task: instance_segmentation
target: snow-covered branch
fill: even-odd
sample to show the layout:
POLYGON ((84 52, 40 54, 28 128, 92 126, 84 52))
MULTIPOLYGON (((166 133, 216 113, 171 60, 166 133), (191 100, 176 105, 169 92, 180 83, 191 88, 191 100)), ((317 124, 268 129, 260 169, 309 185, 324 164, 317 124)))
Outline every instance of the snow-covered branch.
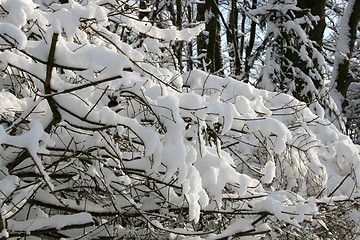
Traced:
MULTIPOLYGON (((60 5, 54 1, 39 1, 9 0, 2 2, 0 65, 3 78, 0 88, 0 168, 1 237, 24 237, 33 236, 54 239, 63 238, 82 239, 109 238, 164 239, 186 238, 209 239, 273 236, 282 237, 282 233, 296 232, 313 237, 325 228, 331 206, 325 203, 330 202, 339 208, 357 203, 359 198, 360 160, 358 148, 321 114, 316 115, 307 105, 290 95, 260 90, 232 78, 215 76, 199 70, 188 71, 183 74, 174 66, 174 61, 167 61, 162 50, 166 49, 176 37, 183 41, 196 37, 201 27, 179 30, 154 28, 137 19, 133 2, 114 1, 90 1, 81 4, 75 1, 60 5), (117 32, 121 28, 133 28, 132 37, 144 40, 144 46, 135 47, 117 32)), ((358 214, 353 214, 351 222, 359 221, 358 214)))

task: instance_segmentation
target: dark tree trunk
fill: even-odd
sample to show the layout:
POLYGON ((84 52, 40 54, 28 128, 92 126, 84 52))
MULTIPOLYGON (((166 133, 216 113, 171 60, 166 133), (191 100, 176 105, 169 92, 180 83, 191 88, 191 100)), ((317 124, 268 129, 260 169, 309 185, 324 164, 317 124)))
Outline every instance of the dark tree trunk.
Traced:
POLYGON ((314 28, 310 31, 309 35, 309 39, 316 42, 320 47, 322 44, 323 36, 325 28, 326 23, 325 22, 325 10, 326 0, 298 0, 297 5, 299 8, 304 9, 310 9, 312 15, 317 16, 321 19, 315 24, 313 24, 314 28))
MULTIPOLYGON (((176 0, 176 25, 178 28, 178 30, 182 30, 182 0, 176 0)), ((176 55, 178 60, 178 64, 181 72, 183 68, 182 63, 183 41, 182 43, 182 41, 178 41, 180 42, 177 42, 175 46, 176 46, 176 55)))
POLYGON ((217 72, 222 74, 222 66, 223 68, 222 60, 221 41, 220 28, 219 17, 219 13, 217 9, 218 0, 205 0, 205 3, 197 3, 198 10, 197 21, 206 21, 206 25, 205 29, 208 34, 208 37, 203 34, 200 35, 197 40, 198 54, 200 57, 200 67, 207 70, 211 73, 217 72), (205 19, 206 12, 210 12, 208 19, 205 19), (203 65, 205 62, 206 66, 203 65))
MULTIPOLYGON (((344 34, 348 35, 348 51, 345 58, 342 52, 341 54, 340 52, 337 67, 337 71, 335 76, 334 76, 336 84, 337 84, 336 88, 341 94, 345 100, 342 107, 344 108, 347 105, 346 100, 346 96, 349 86, 354 79, 351 76, 349 72, 350 64, 350 59, 352 55, 357 35, 357 31, 360 19, 360 0, 355 0, 348 22, 345 27, 349 29, 344 34)), ((349 1, 349 5, 350 3, 353 1, 349 1)), ((343 42, 339 44, 344 44, 343 42)), ((341 30, 340 28, 340 32, 342 32, 341 30)))
POLYGON ((140 0, 139 11, 139 19, 141 20, 145 17, 149 18, 149 16, 150 12, 148 11, 147 10, 148 5, 147 1, 143 0, 140 0))
POLYGON ((222 69, 223 65, 222 66, 221 45, 220 27, 219 18, 219 14, 217 10, 217 6, 214 4, 218 4, 218 0, 207 0, 205 1, 207 5, 209 7, 208 11, 209 10, 211 14, 206 25, 206 30, 209 34, 208 38, 207 55, 207 60, 209 61, 208 70, 212 73, 216 72, 222 69))
MULTIPOLYGON (((241 57, 243 52, 244 51, 245 43, 245 38, 244 34, 243 33, 241 37, 240 40, 240 44, 239 53, 241 57)), ((246 32, 245 31, 246 17, 246 16, 245 12, 242 13, 241 29, 242 33, 246 32)), ((239 72, 241 71, 240 67, 242 66, 239 66, 239 72)))
MULTIPOLYGON (((248 82, 249 81, 249 77, 251 66, 252 65, 249 60, 254 46, 256 33, 256 23, 257 22, 253 21, 251 23, 250 33, 249 42, 246 48, 245 53, 245 69, 244 82, 248 82)), ((256 9, 257 7, 257 0, 253 0, 252 5, 252 9, 256 9)))
MULTIPOLYGON (((187 65, 187 70, 189 71, 193 70, 193 63, 192 59, 193 55, 193 46, 191 41, 189 41, 188 44, 188 51, 187 56, 188 60, 187 65)), ((187 13, 188 23, 192 23, 192 15, 193 11, 191 5, 188 5, 187 8, 187 13)))
MULTIPOLYGON (((239 57, 237 52, 239 48, 238 47, 239 44, 238 39, 238 17, 237 0, 232 0, 231 3, 231 7, 229 15, 229 21, 227 35, 227 41, 230 48, 229 52, 229 56, 234 60, 232 67, 231 65, 232 71, 236 74, 234 75, 239 75, 241 71, 241 61, 239 57)), ((240 52, 241 54, 241 49, 240 52)))
MULTIPOLYGON (((199 64, 198 63, 198 68, 203 69, 205 69, 206 65, 205 61, 206 55, 207 46, 206 41, 206 35, 203 33, 201 33, 197 38, 197 52, 199 64)), ((205 13, 207 9, 207 7, 205 3, 197 3, 197 10, 196 21, 199 22, 204 22, 205 20, 205 13)))

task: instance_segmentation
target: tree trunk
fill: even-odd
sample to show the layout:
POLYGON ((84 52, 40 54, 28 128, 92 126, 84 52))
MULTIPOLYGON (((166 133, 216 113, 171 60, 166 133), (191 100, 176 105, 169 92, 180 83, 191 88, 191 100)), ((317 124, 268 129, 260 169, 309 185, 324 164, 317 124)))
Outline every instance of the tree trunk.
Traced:
MULTIPOLYGON (((188 58, 187 65, 187 70, 189 71, 193 70, 193 63, 192 59, 193 55, 193 48, 192 41, 189 41, 187 45, 188 45, 188 49, 187 58, 188 58)), ((188 5, 187 8, 187 13, 188 23, 192 24, 192 17, 193 11, 191 5, 188 5)))
MULTIPOLYGON (((257 22, 253 21, 251 23, 250 33, 249 42, 246 48, 245 53, 245 69, 244 82, 248 82, 249 81, 249 77, 251 66, 252 65, 249 60, 254 46, 256 33, 256 23, 257 22)), ((252 9, 256 9, 257 7, 257 0, 253 0, 252 5, 252 9)))
POLYGON ((203 34, 200 35, 197 40, 198 46, 198 54, 200 57, 200 67, 202 66, 204 70, 208 70, 211 74, 217 72, 221 74, 222 72, 221 70, 223 66, 222 62, 221 39, 220 31, 219 14, 217 8, 218 0, 206 0, 205 4, 201 3, 198 3, 198 10, 197 21, 205 21, 206 25, 205 29, 208 35, 206 36, 203 34), (205 18, 205 15, 209 17, 205 18))
POLYGON ((148 11, 147 10, 148 5, 147 1, 143 0, 140 0, 139 9, 139 19, 141 20, 145 17, 149 18, 149 16, 150 12, 148 11))
MULTIPOLYGON (((206 55, 207 46, 206 41, 206 35, 203 33, 201 33, 197 38, 197 52, 199 64, 198 62, 198 68, 205 70, 206 70, 206 65, 205 61, 206 55)), ((205 20, 205 13, 207 9, 207 7, 205 3, 199 3, 201 2, 197 3, 197 14, 196 18, 197 22, 204 22, 205 20)))
POLYGON ((221 45, 220 27, 219 18, 219 14, 216 8, 218 7, 214 4, 218 4, 218 0, 206 0, 206 5, 209 6, 208 11, 210 11, 210 15, 206 25, 206 30, 209 34, 208 38, 207 55, 207 59, 209 62, 208 68, 211 73, 217 72, 218 71, 222 69, 223 65, 222 66, 221 45))
MULTIPOLYGON (((245 44, 245 36, 243 33, 241 37, 240 39, 240 43, 239 54, 242 58, 242 54, 244 50, 245 44)), ((245 32, 246 16, 245 12, 243 10, 242 15, 241 28, 241 32, 244 33, 245 32)), ((241 70, 239 65, 239 67, 239 73, 241 70)))
POLYGON ((314 28, 310 31, 309 35, 309 39, 316 42, 320 46, 322 46, 323 35, 325 28, 326 23, 325 22, 325 10, 326 0, 315 0, 317 1, 311 0, 298 0, 297 5, 299 8, 304 9, 310 9, 312 15, 314 16, 318 16, 320 19, 317 23, 313 24, 314 28))
POLYGON ((344 98, 342 104, 342 109, 347 106, 346 97, 347 91, 349 86, 354 79, 351 76, 349 72, 350 63, 350 59, 352 55, 357 35, 357 29, 359 24, 360 18, 360 0, 350 0, 342 20, 341 25, 340 33, 337 45, 338 52, 336 56, 334 67, 333 80, 336 85, 337 90, 342 96, 344 98))
MULTIPOLYGON (((182 0, 176 0, 176 25, 178 28, 178 30, 182 30, 182 0)), ((178 62, 178 65, 180 69, 181 72, 183 68, 182 63, 183 41, 182 43, 182 41, 178 41, 180 42, 177 42, 175 46, 176 46, 176 54, 178 62)))
POLYGON ((236 74, 234 75, 239 75, 241 71, 241 61, 236 53, 237 50, 238 52, 238 44, 239 46, 238 39, 238 17, 237 0, 232 0, 231 3, 231 7, 229 15, 229 28, 227 32, 227 41, 230 48, 229 53, 229 55, 234 62, 233 63, 231 67, 231 70, 236 74))

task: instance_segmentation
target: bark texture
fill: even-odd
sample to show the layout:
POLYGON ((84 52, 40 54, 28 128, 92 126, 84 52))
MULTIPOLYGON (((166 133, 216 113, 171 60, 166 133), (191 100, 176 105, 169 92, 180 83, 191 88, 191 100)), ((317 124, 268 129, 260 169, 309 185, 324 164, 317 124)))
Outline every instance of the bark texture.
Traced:
MULTIPOLYGON (((352 8, 352 11, 350 15, 348 23, 346 27, 349 31, 345 33, 348 35, 348 46, 349 50, 345 57, 341 52, 338 56, 343 59, 338 60, 337 70, 335 77, 336 89, 340 92, 342 96, 346 99, 347 91, 350 85, 354 80, 349 71, 350 65, 350 59, 352 55, 354 47, 354 44, 356 40, 357 34, 360 18, 360 0, 354 0, 355 2, 352 8)), ((346 101, 343 102, 343 109, 347 105, 346 101)))

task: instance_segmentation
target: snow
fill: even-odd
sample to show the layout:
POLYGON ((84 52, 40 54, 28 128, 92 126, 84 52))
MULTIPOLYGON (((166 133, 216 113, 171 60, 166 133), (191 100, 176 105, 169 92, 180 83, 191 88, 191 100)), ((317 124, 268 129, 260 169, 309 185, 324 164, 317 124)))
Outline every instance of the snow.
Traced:
POLYGON ((24 33, 17 28, 13 25, 8 23, 0 23, 0 35, 8 41, 15 45, 19 49, 21 50, 25 48, 27 44, 27 39, 24 33))
POLYGON ((352 0, 348 2, 346 9, 343 16, 341 17, 339 30, 340 28, 339 37, 336 46, 337 50, 342 54, 346 55, 350 53, 349 45, 350 39, 349 23, 351 14, 353 10, 353 6, 355 5, 355 0, 352 0))
POLYGON ((19 99, 11 93, 7 91, 3 90, 1 91, 0 92, 0 102, 3 103, 0 107, 0 113, 6 114, 8 116, 12 118, 16 117, 15 116, 15 112, 17 111, 20 111, 26 108, 28 104, 27 103, 26 99, 19 99))
POLYGON ((33 1, 19 0, 6 0, 1 3, 3 8, 7 10, 10 13, 4 17, 6 18, 2 21, 10 23, 19 29, 25 25, 28 19, 31 19, 35 14, 35 9, 37 5, 32 2, 33 1))
MULTIPOLYGON (((19 183, 19 181, 18 177, 14 176, 7 176, 1 180, 0 185, 0 199, 5 199, 9 196, 10 196, 12 192, 16 189, 19 183)), ((1 133, 1 128, 0 130, 0 135, 1 133)))
POLYGON ((267 184, 271 183, 273 179, 276 175, 275 176, 276 172, 275 173, 276 168, 275 163, 272 161, 270 161, 266 163, 263 169, 264 176, 261 178, 262 182, 267 184))
POLYGON ((189 41, 196 37, 199 33, 205 29, 205 23, 200 24, 193 28, 186 28, 182 30, 170 29, 161 29, 153 25, 149 22, 143 21, 139 21, 130 16, 122 15, 119 17, 123 24, 127 26, 138 32, 144 33, 148 36, 152 37, 156 39, 162 39, 168 41, 189 41))
POLYGON ((9 236, 9 234, 6 229, 3 229, 0 234, 0 237, 8 238, 9 236))
POLYGON ((39 218, 31 219, 24 221, 18 221, 10 219, 8 222, 8 229, 15 232, 18 231, 22 231, 24 228, 29 233, 33 231, 53 228, 57 229, 61 229, 67 226, 78 225, 84 224, 93 223, 92 216, 88 213, 84 212, 76 214, 68 215, 58 215, 46 218, 39 218))
POLYGON ((47 133, 44 132, 42 125, 38 122, 33 122, 30 127, 30 130, 24 134, 20 136, 11 136, 6 133, 4 129, 0 124, 1 143, 5 143, 14 146, 27 149, 36 165, 37 169, 43 176, 45 181, 50 189, 53 190, 54 187, 50 181, 50 178, 43 165, 40 158, 39 159, 38 153, 47 153, 49 152, 45 149, 46 145, 51 146, 55 143, 54 142, 47 133))
POLYGON ((253 228, 249 222, 245 219, 240 218, 236 218, 233 222, 229 224, 225 230, 220 234, 213 238, 210 237, 209 239, 215 239, 224 238, 230 236, 234 235, 233 234, 245 232, 252 230, 253 230, 253 228))

